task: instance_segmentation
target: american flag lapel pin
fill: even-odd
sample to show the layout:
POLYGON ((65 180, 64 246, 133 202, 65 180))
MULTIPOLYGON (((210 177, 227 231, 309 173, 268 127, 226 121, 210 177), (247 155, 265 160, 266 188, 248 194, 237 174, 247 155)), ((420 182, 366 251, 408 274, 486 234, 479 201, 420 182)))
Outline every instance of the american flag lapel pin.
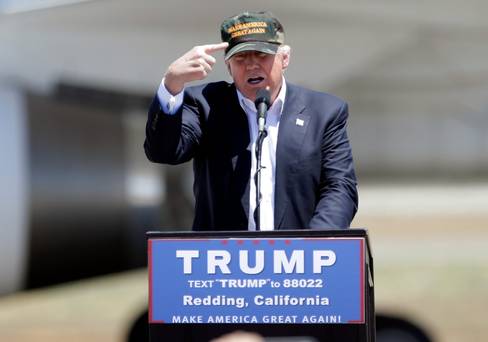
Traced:
POLYGON ((299 126, 303 127, 304 125, 304 120, 297 118, 296 121, 296 125, 299 126))

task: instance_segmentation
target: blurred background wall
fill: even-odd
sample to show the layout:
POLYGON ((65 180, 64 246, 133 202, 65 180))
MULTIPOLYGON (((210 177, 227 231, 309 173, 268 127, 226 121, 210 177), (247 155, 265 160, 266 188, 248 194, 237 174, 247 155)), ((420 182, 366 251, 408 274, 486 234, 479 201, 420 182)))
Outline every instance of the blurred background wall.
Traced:
MULTIPOLYGON (((285 77, 291 82, 341 96, 350 103, 349 131, 359 181, 360 209, 352 226, 369 228, 376 257, 379 307, 393 315, 403 315, 422 323, 442 341, 484 340, 486 333, 476 315, 487 301, 488 262, 486 225, 488 202, 488 40, 487 1, 475 0, 383 1, 282 0, 233 2, 223 1, 156 1, 100 0, 84 1, 0 0, 0 193, 0 294, 145 266, 145 231, 152 229, 189 229, 192 218, 192 164, 170 167, 149 164, 142 149, 146 111, 165 70, 173 60, 195 45, 220 42, 219 27, 222 19, 246 9, 268 9, 278 16, 285 28, 287 44, 292 46, 292 60, 285 77), (473 304, 467 305, 464 299, 469 288, 473 304), (473 318, 458 320, 455 311, 473 318), (448 333, 442 331, 443 324, 453 327, 448 333)), ((230 80, 221 55, 209 80, 230 80)))

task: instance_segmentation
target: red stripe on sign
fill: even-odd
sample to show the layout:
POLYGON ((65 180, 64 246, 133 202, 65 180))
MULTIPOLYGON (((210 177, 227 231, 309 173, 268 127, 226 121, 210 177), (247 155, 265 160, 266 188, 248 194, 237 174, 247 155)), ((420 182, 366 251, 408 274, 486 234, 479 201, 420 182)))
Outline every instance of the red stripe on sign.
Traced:
POLYGON ((352 240, 360 240, 363 238, 349 237, 351 238, 345 237, 340 238, 334 237, 309 237, 305 238, 301 238, 301 240, 307 241, 310 242, 319 241, 321 242, 325 240, 329 241, 333 241, 352 240))
POLYGON ((361 239, 360 244, 360 294, 361 314, 360 318, 361 322, 365 323, 365 317, 364 319, 365 313, 365 272, 364 270, 365 266, 365 262, 364 239, 361 239))
POLYGON ((150 240, 161 242, 172 242, 176 241, 180 242, 189 242, 187 241, 196 242, 206 242, 213 241, 210 239, 206 239, 208 238, 203 239, 193 238, 180 238, 182 239, 176 238, 156 238, 150 240))

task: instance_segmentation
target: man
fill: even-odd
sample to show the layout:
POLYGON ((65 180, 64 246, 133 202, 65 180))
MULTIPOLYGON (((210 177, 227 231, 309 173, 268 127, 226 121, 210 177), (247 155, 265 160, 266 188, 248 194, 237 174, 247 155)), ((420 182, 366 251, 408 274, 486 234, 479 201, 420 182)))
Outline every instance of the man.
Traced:
POLYGON ((254 103, 258 89, 269 88, 271 104, 268 112, 266 127, 267 134, 262 147, 261 230, 310 228, 319 229, 348 228, 357 208, 357 190, 351 150, 346 131, 347 104, 337 97, 305 89, 285 82, 283 74, 290 62, 290 48, 284 44, 284 31, 278 20, 269 12, 246 12, 225 20, 221 26, 222 43, 194 47, 170 65, 150 108, 146 130, 145 153, 152 162, 175 164, 194 159, 194 181, 195 207, 194 230, 256 230, 254 216, 256 187, 253 180, 256 170, 255 143, 257 135, 256 110, 254 103), (234 83, 220 82, 204 84, 196 87, 186 87, 187 83, 206 78, 216 61, 212 54, 225 49, 225 62, 234 83))

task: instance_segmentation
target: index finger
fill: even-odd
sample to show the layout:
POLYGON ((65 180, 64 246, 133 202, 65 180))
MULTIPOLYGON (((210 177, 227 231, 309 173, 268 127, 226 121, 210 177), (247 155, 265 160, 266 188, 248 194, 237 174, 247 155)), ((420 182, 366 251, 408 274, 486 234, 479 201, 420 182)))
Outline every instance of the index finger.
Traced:
POLYGON ((227 48, 229 44, 226 42, 221 42, 223 43, 213 44, 203 45, 203 48, 206 53, 213 53, 218 51, 223 50, 227 48))

